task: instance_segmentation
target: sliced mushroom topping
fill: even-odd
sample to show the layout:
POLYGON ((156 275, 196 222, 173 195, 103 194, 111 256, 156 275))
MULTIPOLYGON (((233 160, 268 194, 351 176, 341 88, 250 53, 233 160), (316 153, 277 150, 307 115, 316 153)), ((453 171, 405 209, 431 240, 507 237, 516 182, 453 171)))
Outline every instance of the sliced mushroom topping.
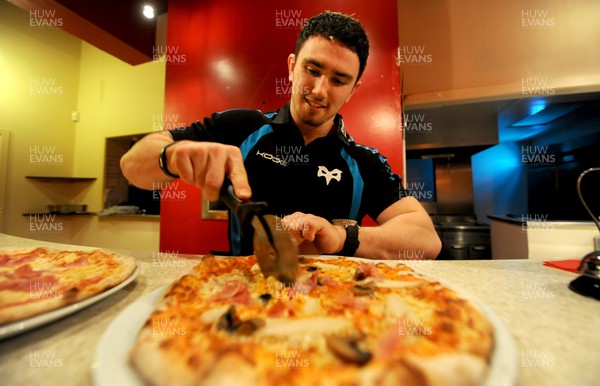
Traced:
POLYGON ((375 290, 377 287, 375 283, 371 281, 371 282, 360 284, 355 285, 352 289, 352 293, 356 296, 370 296, 374 294, 375 290))
POLYGON ((272 300, 272 295, 269 293, 265 293, 260 295, 260 299, 266 302, 268 302, 271 298, 272 300))
POLYGON ((366 279, 368 276, 367 272, 359 266, 357 268, 353 277, 354 280, 359 281, 366 279))
POLYGON ((265 321, 259 318, 255 318, 244 321, 240 321, 234 306, 231 306, 219 319, 216 324, 217 329, 225 330, 229 332, 238 334, 246 336, 250 335, 260 328, 265 325, 265 321))
POLYGON ((326 342, 328 347, 332 352, 336 356, 343 361, 357 364, 361 366, 367 363, 372 358, 372 354, 370 352, 364 351, 359 347, 359 342, 362 338, 362 335, 350 336, 331 335, 326 337, 326 342))
POLYGON ((226 312, 220 317, 216 324, 217 329, 227 330, 231 332, 235 330, 235 325, 239 323, 239 320, 237 316, 236 311, 234 306, 230 306, 226 312))
POLYGON ((240 323, 236 328, 234 333, 246 336, 250 335, 260 328, 265 325, 264 319, 258 318, 252 318, 254 319, 247 320, 240 323))

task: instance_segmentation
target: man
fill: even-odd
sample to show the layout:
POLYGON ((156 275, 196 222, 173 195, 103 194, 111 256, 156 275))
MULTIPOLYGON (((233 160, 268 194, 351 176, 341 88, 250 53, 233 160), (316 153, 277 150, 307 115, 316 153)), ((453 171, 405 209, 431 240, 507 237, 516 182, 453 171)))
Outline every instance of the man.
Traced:
MULTIPOLYGON (((374 150, 357 144, 346 132, 339 111, 360 86, 360 78, 366 66, 369 48, 368 38, 360 23, 349 16, 333 12, 325 12, 311 18, 299 34, 295 54, 290 54, 287 62, 292 89, 291 101, 277 112, 266 114, 256 110, 231 110, 215 114, 188 127, 148 135, 137 143, 121 160, 121 167, 126 178, 136 186, 147 189, 177 177, 203 190, 204 197, 215 202, 225 178, 229 178, 239 198, 267 202, 272 213, 281 218, 281 226, 291 229, 302 253, 351 255, 377 259, 400 259, 404 256, 420 256, 434 259, 442 247, 429 216, 415 198, 406 195, 399 177, 391 172, 387 160, 374 150), (354 220, 359 223, 365 215, 370 215, 379 225, 372 227, 343 226, 331 223, 334 219, 354 220)), ((238 222, 230 222, 230 244, 234 255, 252 253, 250 241, 241 238, 238 222)))

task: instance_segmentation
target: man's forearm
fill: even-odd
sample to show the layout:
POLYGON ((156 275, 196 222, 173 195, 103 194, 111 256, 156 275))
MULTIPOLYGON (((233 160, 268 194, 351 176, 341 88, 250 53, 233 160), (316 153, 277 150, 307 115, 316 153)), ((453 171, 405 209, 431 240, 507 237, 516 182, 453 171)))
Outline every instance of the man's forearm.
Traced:
POLYGON ((360 245, 354 256, 374 259, 395 260, 428 259, 435 259, 439 252, 441 245, 437 234, 434 229, 420 226, 411 221, 411 214, 402 215, 402 221, 398 219, 379 226, 369 227, 361 227, 359 233, 360 245))
POLYGON ((400 200, 385 210, 378 219, 379 226, 360 228, 359 235, 360 245, 354 256, 376 259, 407 260, 414 259, 435 259, 441 250, 441 242, 429 215, 413 197, 407 197, 400 200))
POLYGON ((158 157, 162 149, 168 144, 174 142, 169 134, 165 132, 150 134, 139 141, 122 157, 120 163, 122 171, 126 179, 132 184, 142 189, 155 190, 160 183, 172 180, 173 178, 166 175, 160 168, 158 162, 158 157))

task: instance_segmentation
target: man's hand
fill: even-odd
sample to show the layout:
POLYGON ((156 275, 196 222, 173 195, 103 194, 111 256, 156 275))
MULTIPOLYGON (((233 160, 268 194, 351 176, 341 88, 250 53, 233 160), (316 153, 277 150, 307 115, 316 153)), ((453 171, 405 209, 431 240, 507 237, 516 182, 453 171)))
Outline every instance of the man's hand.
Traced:
POLYGON ((307 254, 333 254, 339 252, 343 247, 346 235, 345 229, 339 226, 335 226, 325 219, 311 214, 307 214, 299 212, 286 216, 280 220, 283 229, 288 229, 294 238, 300 249, 300 253, 307 254))
POLYGON ((173 144, 173 139, 169 133, 164 131, 147 135, 135 144, 121 159, 121 166, 124 176, 134 185, 142 189, 155 190, 158 183, 169 182, 174 178, 168 176, 159 168, 158 157, 162 149, 171 144, 166 151, 166 166, 171 173, 178 175, 187 183, 193 184, 202 189, 204 197, 211 201, 218 201, 220 189, 225 177, 231 180, 235 193, 240 199, 248 199, 252 196, 240 149, 236 147, 212 142, 178 141, 173 144))
POLYGON ((225 176, 231 180, 236 196, 241 199, 250 199, 251 191, 241 152, 238 147, 209 142, 181 141, 167 149, 167 157, 169 170, 179 175, 183 181, 197 186, 202 189, 204 197, 210 201, 217 201, 225 176))

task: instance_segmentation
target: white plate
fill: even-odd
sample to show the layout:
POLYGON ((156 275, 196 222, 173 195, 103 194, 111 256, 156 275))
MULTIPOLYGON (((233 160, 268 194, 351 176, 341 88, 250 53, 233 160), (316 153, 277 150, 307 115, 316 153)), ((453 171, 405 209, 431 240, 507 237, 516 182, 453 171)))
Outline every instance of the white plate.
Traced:
POLYGON ((49 323, 79 311, 100 301, 118 291, 129 284, 138 276, 140 270, 137 266, 132 273, 127 279, 115 286, 103 292, 86 299, 80 301, 51 311, 7 324, 0 327, 0 340, 16 335, 20 334, 35 328, 49 323))
MULTIPOLYGON (((139 332, 152 312, 168 286, 168 285, 159 288, 131 304, 120 313, 111 323, 102 336, 98 344, 94 361, 92 365, 92 375, 95 386, 110 386, 114 385, 127 386, 141 386, 146 385, 129 364, 128 360, 129 352, 133 348, 139 332)), ((518 358, 512 336, 502 321, 493 311, 471 295, 462 296, 466 292, 453 289, 461 296, 474 303, 486 316, 493 326, 495 335, 495 344, 491 360, 491 366, 485 386, 512 386, 516 384, 518 369, 518 358)), ((430 276, 420 275, 430 280, 435 280, 450 288, 454 287, 430 276)))
POLYGON ((140 331, 168 286, 165 285, 140 298, 126 308, 113 320, 99 340, 94 361, 92 365, 92 375, 95 386, 111 386, 115 385, 126 386, 141 386, 145 384, 128 364, 129 352, 133 347, 140 331))

